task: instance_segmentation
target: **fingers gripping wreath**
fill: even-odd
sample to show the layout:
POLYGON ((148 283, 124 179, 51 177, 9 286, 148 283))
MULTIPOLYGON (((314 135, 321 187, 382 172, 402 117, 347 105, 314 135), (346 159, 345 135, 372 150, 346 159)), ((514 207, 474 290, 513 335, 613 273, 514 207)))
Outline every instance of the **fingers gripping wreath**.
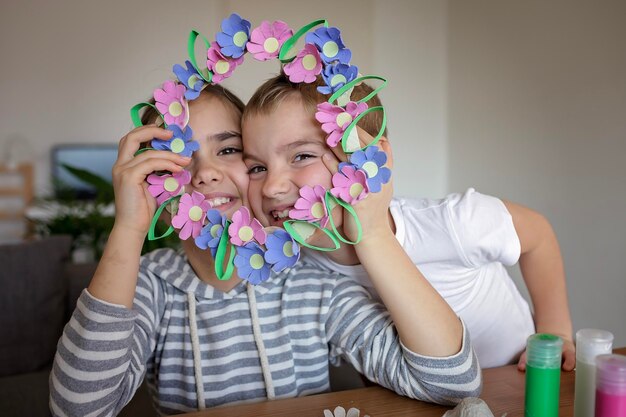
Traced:
POLYGON ((328 251, 339 249, 341 243, 356 244, 361 240, 361 227, 352 205, 372 192, 377 192, 390 180, 391 172, 386 166, 386 155, 375 146, 387 126, 383 106, 368 107, 367 102, 386 85, 386 79, 376 76, 361 76, 356 66, 350 64, 351 52, 343 43, 339 29, 328 26, 327 20, 317 20, 303 27, 295 33, 283 21, 263 22, 251 31, 251 23, 234 13, 224 20, 214 42, 210 42, 197 31, 191 31, 188 41, 188 60, 182 65, 174 65, 173 70, 177 81, 168 80, 153 93, 155 104, 141 102, 131 109, 131 117, 136 128, 142 125, 140 113, 145 107, 152 107, 158 112, 164 128, 174 132, 171 140, 153 139, 149 148, 172 152, 189 157, 199 148, 189 125, 189 101, 196 99, 207 85, 216 84, 231 76, 247 54, 260 61, 279 60, 286 75, 292 83, 313 83, 320 75, 326 85, 317 86, 318 92, 330 96, 327 101, 318 104, 315 116, 327 136, 327 145, 332 148, 341 145, 349 160, 342 163, 332 178, 332 188, 328 190, 319 185, 299 189, 300 195, 284 224, 285 229, 263 227, 243 205, 229 220, 209 203, 200 192, 185 193, 184 188, 192 180, 189 171, 174 173, 153 173, 147 177, 149 193, 156 198, 158 206, 148 234, 150 240, 162 238, 176 231, 182 240, 193 238, 197 247, 210 250, 215 260, 215 271, 218 279, 230 279, 236 265, 240 277, 254 284, 268 280, 271 270, 278 272, 295 265, 299 257, 301 245, 317 250, 328 251), (370 143, 362 147, 355 127, 361 118, 373 111, 382 112, 382 125, 378 134, 370 143), (341 235, 331 213, 338 204, 354 219, 360 232, 354 242, 341 235), (364 98, 354 102, 350 99, 354 86, 366 80, 378 81, 380 85, 364 98), (165 208, 172 213, 171 224, 166 232, 160 236, 154 235, 157 222, 165 208), (309 245, 306 239, 317 231, 323 232, 331 243, 324 247, 309 245), (196 47, 199 40, 203 43, 205 52, 200 61, 196 57, 196 47), (304 37, 304 46, 296 52, 296 44, 304 37))

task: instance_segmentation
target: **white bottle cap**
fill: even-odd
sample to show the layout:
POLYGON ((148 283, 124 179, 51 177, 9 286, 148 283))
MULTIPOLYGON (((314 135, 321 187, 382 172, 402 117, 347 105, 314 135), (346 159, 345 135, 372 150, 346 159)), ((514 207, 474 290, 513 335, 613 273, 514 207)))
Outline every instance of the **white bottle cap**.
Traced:
POLYGON ((595 357, 602 354, 610 354, 612 351, 613 334, 605 330, 591 329, 581 329, 576 334, 576 359, 589 364, 595 364, 595 357))

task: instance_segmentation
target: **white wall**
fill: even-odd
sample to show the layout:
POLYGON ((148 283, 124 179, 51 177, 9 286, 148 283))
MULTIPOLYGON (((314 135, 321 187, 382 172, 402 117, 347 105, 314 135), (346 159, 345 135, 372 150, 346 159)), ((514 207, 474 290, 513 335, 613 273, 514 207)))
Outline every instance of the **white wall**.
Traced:
POLYGON ((449 2, 448 80, 449 176, 451 190, 462 190, 469 186, 535 208, 549 218, 560 240, 568 279, 568 289, 575 329, 595 327, 613 331, 618 346, 626 345, 626 166, 626 51, 624 44, 626 38, 626 1, 511 1, 475 0, 470 2, 449 2))
MULTIPOLYGON (((594 326, 614 331, 619 345, 626 345, 626 327, 620 321, 626 314, 625 260, 626 256, 626 172, 621 160, 626 154, 626 91, 625 6, 624 1, 513 1, 365 0, 298 2, 281 0, 247 1, 187 0, 183 2, 144 0, 99 2, 94 0, 27 0, 0 5, 0 95, 0 159, 13 143, 18 149, 30 149, 27 156, 37 163, 37 187, 40 193, 49 189, 48 151, 54 143, 117 142, 131 127, 128 111, 132 105, 150 96, 152 90, 171 75, 171 65, 185 61, 188 30, 196 28, 212 40, 222 18, 235 10, 257 25, 262 19, 283 19, 295 28, 323 16, 340 28, 361 72, 387 76, 390 85, 380 94, 388 112, 390 137, 394 146, 396 193, 437 197, 469 186, 534 207, 549 216, 563 245, 575 328, 594 326)), ((259 82, 271 76, 279 67, 248 59, 227 84, 247 99, 259 82)))

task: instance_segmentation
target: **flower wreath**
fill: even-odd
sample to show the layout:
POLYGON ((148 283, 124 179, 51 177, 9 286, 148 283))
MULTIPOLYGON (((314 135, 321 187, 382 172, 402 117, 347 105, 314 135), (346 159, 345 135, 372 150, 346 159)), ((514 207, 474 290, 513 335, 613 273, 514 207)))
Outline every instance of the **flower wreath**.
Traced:
POLYGON ((154 173, 147 177, 148 189, 158 204, 148 235, 150 240, 166 237, 177 228, 180 239, 193 238, 198 248, 210 250, 215 260, 215 271, 218 279, 229 280, 236 265, 240 277, 254 284, 268 280, 271 269, 278 272, 295 265, 300 255, 299 244, 316 250, 329 251, 338 249, 341 242, 354 245, 361 240, 361 226, 351 204, 363 199, 370 192, 377 192, 390 180, 391 172, 385 165, 387 156, 375 145, 386 128, 386 116, 382 106, 368 108, 367 102, 386 85, 386 79, 376 76, 360 76, 356 66, 350 65, 351 51, 344 46, 338 28, 328 27, 327 20, 316 20, 294 33, 283 21, 265 22, 250 32, 251 23, 233 13, 220 24, 222 30, 211 43, 196 31, 191 31, 188 42, 188 59, 185 66, 174 65, 173 71, 179 82, 167 81, 154 92, 155 104, 143 102, 131 108, 131 117, 136 128, 143 125, 139 112, 146 107, 155 108, 166 127, 174 133, 171 140, 152 139, 151 148, 139 150, 155 149, 174 152, 189 157, 199 147, 188 124, 189 116, 188 101, 196 99, 204 87, 211 83, 218 83, 231 76, 235 68, 242 63, 247 51, 256 59, 262 61, 278 58, 283 65, 284 72, 292 83, 313 83, 320 73, 326 84, 317 88, 319 92, 331 95, 327 102, 318 104, 315 116, 327 136, 328 147, 336 147, 340 142, 350 161, 341 164, 332 178, 333 189, 327 190, 320 185, 303 187, 283 229, 264 228, 244 205, 234 213, 231 221, 217 210, 199 192, 185 193, 183 187, 192 180, 189 171, 162 174, 154 173), (382 111, 382 125, 378 134, 368 145, 361 147, 355 126, 361 118, 373 111, 382 111), (358 230, 357 240, 351 241, 342 236, 335 225, 331 211, 339 204, 355 219, 358 230), (381 85, 359 101, 351 101, 350 96, 355 85, 367 79, 379 80, 381 85), (156 222, 166 207, 172 214, 171 224, 164 234, 155 237, 156 222), (326 234, 332 243, 328 248, 309 245, 305 240, 318 230, 326 234), (197 64, 195 49, 199 37, 206 47, 206 69, 197 64), (306 34, 304 47, 294 56, 291 52, 299 39, 306 34))

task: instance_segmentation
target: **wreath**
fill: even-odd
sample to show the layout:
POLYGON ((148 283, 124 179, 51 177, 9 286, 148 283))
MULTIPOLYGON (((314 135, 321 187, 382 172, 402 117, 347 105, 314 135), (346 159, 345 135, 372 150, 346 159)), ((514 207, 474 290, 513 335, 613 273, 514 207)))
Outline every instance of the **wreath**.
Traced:
POLYGON ((331 96, 326 102, 318 104, 315 116, 327 136, 328 147, 341 145, 349 160, 339 164, 338 171, 332 177, 332 187, 329 191, 320 185, 304 186, 283 228, 264 228, 244 205, 229 220, 198 192, 184 193, 184 186, 191 182, 191 174, 186 170, 176 173, 153 173, 147 177, 148 189, 158 204, 147 238, 153 241, 167 236, 177 230, 182 241, 192 237, 199 248, 210 251, 215 260, 215 273, 222 281, 231 278, 235 265, 240 277, 254 284, 268 280, 271 270, 278 272, 294 265, 299 258, 301 245, 317 250, 330 251, 338 249, 342 243, 355 244, 361 240, 361 227, 352 204, 366 197, 368 193, 380 191, 382 186, 390 180, 391 172, 386 166, 387 156, 375 146, 387 126, 383 106, 368 107, 367 102, 385 86, 387 81, 379 76, 361 76, 356 66, 350 64, 351 52, 343 43, 339 29, 328 25, 327 20, 316 20, 294 33, 283 21, 264 21, 252 31, 250 22, 234 14, 223 20, 215 41, 211 42, 194 29, 190 33, 187 46, 189 59, 184 66, 177 64, 172 68, 177 81, 166 80, 161 87, 154 90, 154 104, 143 102, 131 107, 131 118, 135 127, 143 126, 140 112, 148 106, 156 110, 164 127, 174 133, 171 140, 153 139, 150 147, 137 152, 153 149, 173 152, 189 157, 199 148, 189 125, 189 101, 197 98, 205 86, 218 83, 231 76, 237 66, 242 65, 246 52, 261 62, 278 58, 285 74, 292 83, 314 83, 320 74, 326 84, 317 87, 319 92, 331 96), (362 147, 355 127, 361 118, 373 111, 382 112, 382 124, 377 136, 368 144, 362 147), (331 212, 339 204, 356 220, 358 237, 352 241, 339 234, 331 212), (366 80, 377 80, 381 85, 357 102, 350 99, 354 86, 366 80), (165 208, 172 213, 171 224, 164 234, 155 236, 156 223, 165 208), (307 243, 306 239, 318 230, 326 234, 332 243, 327 247, 314 246, 307 243), (199 65, 195 51, 199 39, 204 45, 203 67, 199 65), (295 54, 295 45, 305 35, 304 46, 295 54))

